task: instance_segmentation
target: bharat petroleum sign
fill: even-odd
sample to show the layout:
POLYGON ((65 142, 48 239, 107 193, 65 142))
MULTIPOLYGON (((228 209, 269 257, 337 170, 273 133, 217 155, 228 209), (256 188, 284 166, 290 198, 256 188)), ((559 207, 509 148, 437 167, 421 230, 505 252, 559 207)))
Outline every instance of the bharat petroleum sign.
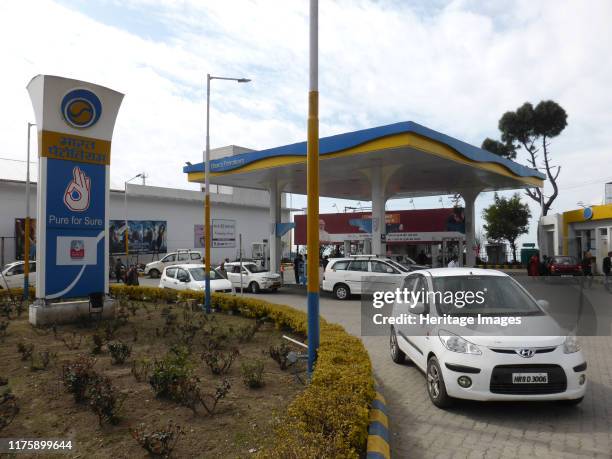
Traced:
POLYGON ((95 292, 108 292, 108 262, 109 256, 108 235, 111 143, 115 121, 123 95, 110 89, 89 83, 55 76, 38 75, 27 85, 34 109, 39 138, 39 189, 37 207, 37 263, 36 282, 37 298, 48 300, 86 296, 95 292))

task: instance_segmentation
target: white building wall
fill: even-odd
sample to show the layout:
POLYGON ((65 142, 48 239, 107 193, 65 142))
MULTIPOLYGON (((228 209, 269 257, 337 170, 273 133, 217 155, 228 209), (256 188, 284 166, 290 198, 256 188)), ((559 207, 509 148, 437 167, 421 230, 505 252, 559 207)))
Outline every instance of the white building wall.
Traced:
MULTIPOLYGON (((194 224, 203 225, 203 193, 196 191, 174 189, 128 184, 128 220, 167 220, 167 245, 169 252, 181 248, 194 249, 194 224)), ((270 238, 269 196, 267 192, 253 193, 249 190, 235 188, 231 194, 211 194, 211 219, 227 219, 236 221, 236 248, 211 248, 212 262, 219 262, 226 258, 235 259, 238 253, 238 234, 242 233, 243 249, 243 256, 250 257, 252 244, 270 238)), ((4 236, 4 259, 0 261, 7 263, 15 259, 14 224, 15 219, 25 217, 25 182, 0 180, 0 248, 4 236)), ((110 190, 110 220, 121 220, 125 219, 123 190, 110 190)), ((36 218, 36 185, 33 183, 31 200, 32 218, 36 218)), ((282 222, 289 222, 289 211, 284 206, 285 200, 283 199, 282 222)), ((139 256, 139 261, 146 262, 151 260, 154 255, 144 254, 139 256)), ((289 236, 286 235, 283 253, 289 253, 289 236)))

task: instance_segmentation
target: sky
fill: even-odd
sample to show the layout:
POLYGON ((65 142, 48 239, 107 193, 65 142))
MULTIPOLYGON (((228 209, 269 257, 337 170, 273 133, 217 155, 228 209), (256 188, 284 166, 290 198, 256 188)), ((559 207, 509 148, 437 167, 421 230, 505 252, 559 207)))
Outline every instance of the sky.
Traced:
MULTIPOLYGON (((149 185, 196 189, 181 172, 185 161, 200 162, 205 139, 205 74, 252 78, 249 84, 214 81, 211 102, 211 148, 232 144, 259 149, 305 140, 308 84, 308 1, 244 0, 227 1, 175 0, 26 0, 0 2, 0 61, 4 70, 0 75, 0 132, 3 140, 0 155, 0 178, 21 179, 25 178, 26 122, 35 120, 25 86, 35 74, 53 74, 94 82, 125 93, 113 137, 111 187, 122 188, 124 181, 144 171, 149 185)), ((320 0, 319 44, 320 136, 411 120, 478 146, 485 137, 499 138, 498 120, 505 111, 514 110, 527 101, 556 100, 568 113, 568 128, 550 144, 554 164, 562 167, 559 180, 560 194, 551 211, 558 212, 576 208, 578 203, 602 204, 605 181, 612 181, 612 61, 610 57, 612 2, 606 0, 585 2, 556 0, 487 2, 467 0, 404 1, 320 0)), ((451 207, 451 197, 388 201, 387 209, 451 207)), ((357 203, 321 198, 321 212, 332 212, 357 203)), ((482 228, 481 210, 492 202, 492 193, 483 193, 477 201, 478 228, 482 228)), ((305 197, 292 196, 293 207, 305 207, 305 197)), ((535 218, 530 232, 521 242, 535 241, 535 218)), ((539 216, 539 205, 529 200, 533 216, 539 216)), ((525 153, 520 151, 517 161, 525 163, 525 153)))

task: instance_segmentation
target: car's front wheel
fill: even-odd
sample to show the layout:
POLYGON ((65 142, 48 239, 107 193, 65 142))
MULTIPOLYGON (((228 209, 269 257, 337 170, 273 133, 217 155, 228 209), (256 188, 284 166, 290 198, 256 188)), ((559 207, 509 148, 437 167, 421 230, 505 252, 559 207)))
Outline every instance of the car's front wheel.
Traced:
POLYGON ((156 279, 160 277, 160 272, 156 269, 151 269, 149 272, 150 277, 154 279, 156 279))
POLYGON ((390 332, 390 353, 392 361, 398 364, 404 363, 406 358, 405 353, 399 348, 397 340, 397 336, 395 331, 393 327, 391 327, 390 332))
POLYGON ((260 289, 259 284, 256 282, 251 282, 251 284, 249 286, 250 292, 255 294, 259 293, 260 289))
POLYGON ((348 286, 344 284, 337 284, 334 286, 333 293, 335 298, 339 300, 345 300, 349 298, 350 296, 350 290, 348 286))
POLYGON ((452 405, 453 399, 448 396, 445 385, 441 369, 436 357, 431 357, 428 362, 427 369, 427 388, 430 399, 434 405, 440 408, 446 408, 452 405))

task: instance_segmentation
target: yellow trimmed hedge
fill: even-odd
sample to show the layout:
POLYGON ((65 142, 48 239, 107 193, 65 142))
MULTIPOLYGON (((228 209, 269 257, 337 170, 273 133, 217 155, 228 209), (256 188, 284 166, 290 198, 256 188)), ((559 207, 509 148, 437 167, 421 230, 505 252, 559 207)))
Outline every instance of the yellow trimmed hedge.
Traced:
MULTIPOLYGON (((311 382, 290 404, 277 429, 273 448, 260 452, 259 457, 288 458, 302 459, 306 457, 329 458, 356 458, 365 455, 367 436, 369 409, 375 394, 371 363, 368 354, 359 338, 349 335, 341 326, 328 323, 321 317, 320 326, 321 333, 318 358, 311 382)), ((288 306, 275 304, 261 300, 225 294, 212 294, 212 305, 218 310, 239 312, 244 316, 256 318, 269 317, 279 329, 288 329, 297 334, 307 337, 307 314, 288 306)), ((140 301, 152 301, 163 300, 178 301, 192 299, 203 302, 203 293, 191 291, 178 291, 142 286, 110 285, 110 291, 112 295, 140 301)), ((23 290, 13 289, 13 296, 21 298, 23 290)), ((8 296, 8 292, 2 291, 0 296, 8 296)), ((32 288, 29 296, 35 297, 32 288)))

